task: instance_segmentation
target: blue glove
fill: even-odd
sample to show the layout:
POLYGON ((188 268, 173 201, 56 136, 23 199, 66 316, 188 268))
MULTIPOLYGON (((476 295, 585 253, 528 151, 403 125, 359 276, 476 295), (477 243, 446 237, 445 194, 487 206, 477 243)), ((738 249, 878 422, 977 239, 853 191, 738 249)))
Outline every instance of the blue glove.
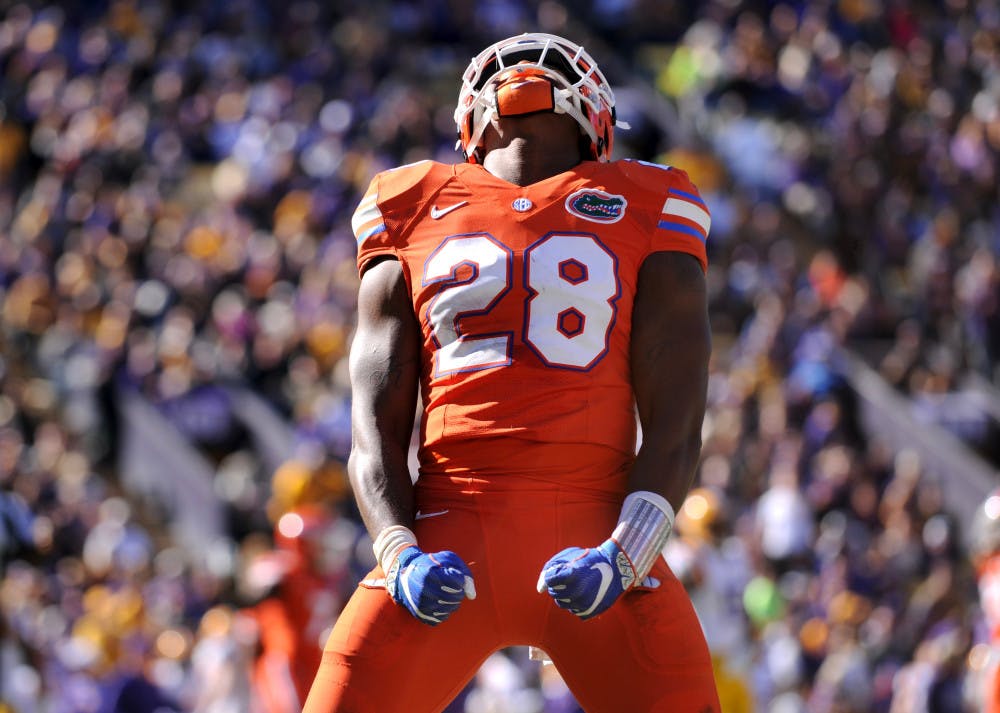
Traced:
POLYGON ((476 594, 471 570, 455 552, 447 551, 427 554, 415 546, 409 546, 400 553, 386 575, 386 588, 391 597, 419 620, 433 626, 445 621, 458 607, 464 597, 475 600, 476 594))
POLYGON ((544 565, 537 586, 539 592, 548 592, 558 606, 569 611, 584 620, 597 616, 606 610, 626 591, 635 583, 636 575, 632 565, 625 554, 613 539, 609 539, 596 548, 571 547, 559 552, 544 565))

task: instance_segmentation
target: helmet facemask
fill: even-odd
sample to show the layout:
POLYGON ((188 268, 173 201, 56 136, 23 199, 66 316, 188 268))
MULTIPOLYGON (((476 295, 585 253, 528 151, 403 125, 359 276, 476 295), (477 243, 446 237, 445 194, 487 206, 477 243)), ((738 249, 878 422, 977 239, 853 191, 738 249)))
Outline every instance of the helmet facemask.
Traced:
POLYGON ((457 146, 470 162, 477 163, 482 158, 477 155, 483 133, 494 116, 518 116, 550 111, 568 114, 578 123, 592 159, 607 161, 611 155, 615 117, 613 92, 596 64, 582 48, 554 35, 535 33, 512 37, 494 44, 474 58, 463 75, 463 84, 454 118, 458 127, 459 140, 457 146))

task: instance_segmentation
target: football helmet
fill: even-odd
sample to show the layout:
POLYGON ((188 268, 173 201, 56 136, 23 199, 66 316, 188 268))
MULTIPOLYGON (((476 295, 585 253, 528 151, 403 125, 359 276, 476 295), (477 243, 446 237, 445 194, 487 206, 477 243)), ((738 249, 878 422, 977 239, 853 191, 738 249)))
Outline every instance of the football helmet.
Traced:
POLYGON ((582 134, 589 139, 590 158, 606 162, 611 156, 616 119, 614 94, 606 79, 590 55, 581 47, 554 34, 526 33, 499 41, 474 57, 462 76, 462 86, 454 116, 459 138, 456 146, 470 163, 478 163, 482 159, 477 153, 484 130, 493 116, 516 116, 548 111, 568 114, 579 124, 582 134))

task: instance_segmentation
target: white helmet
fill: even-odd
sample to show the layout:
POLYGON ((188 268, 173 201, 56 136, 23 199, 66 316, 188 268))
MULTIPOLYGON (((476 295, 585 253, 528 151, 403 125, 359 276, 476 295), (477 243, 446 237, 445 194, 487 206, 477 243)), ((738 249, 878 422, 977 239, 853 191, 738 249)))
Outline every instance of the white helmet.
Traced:
POLYGON ((477 163, 480 159, 476 154, 483 132, 493 116, 514 116, 549 111, 567 114, 574 118, 589 141, 591 158, 601 161, 610 159, 615 123, 615 99, 609 84, 589 54, 581 47, 563 38, 550 34, 526 33, 496 42, 473 58, 463 75, 462 87, 454 115, 459 138, 456 148, 462 150, 467 161, 477 163))

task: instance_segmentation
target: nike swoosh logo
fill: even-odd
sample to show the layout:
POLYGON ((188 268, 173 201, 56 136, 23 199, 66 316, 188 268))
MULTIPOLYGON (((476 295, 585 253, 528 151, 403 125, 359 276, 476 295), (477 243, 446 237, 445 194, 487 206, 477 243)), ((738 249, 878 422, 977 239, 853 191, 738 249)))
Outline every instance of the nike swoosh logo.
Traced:
POLYGON ((440 516, 450 511, 446 509, 441 511, 425 513, 419 511, 415 514, 414 519, 416 520, 420 520, 440 516))
POLYGON ((463 201, 441 209, 439 209, 436 205, 432 205, 430 212, 430 217, 435 220, 439 219, 451 212, 468 204, 468 201, 463 201))
POLYGON ((410 576, 412 569, 408 567, 402 572, 400 585, 401 584, 404 595, 409 603, 411 611, 419 618, 432 624, 441 623, 442 619, 427 614, 422 611, 419 606, 419 597, 415 597, 411 587, 410 576))
POLYGON ((605 562, 601 562, 593 565, 590 569, 597 569, 601 575, 601 583, 593 603, 587 610, 575 613, 580 617, 585 617, 589 615, 596 609, 603 599, 609 588, 614 575, 611 565, 605 562))

